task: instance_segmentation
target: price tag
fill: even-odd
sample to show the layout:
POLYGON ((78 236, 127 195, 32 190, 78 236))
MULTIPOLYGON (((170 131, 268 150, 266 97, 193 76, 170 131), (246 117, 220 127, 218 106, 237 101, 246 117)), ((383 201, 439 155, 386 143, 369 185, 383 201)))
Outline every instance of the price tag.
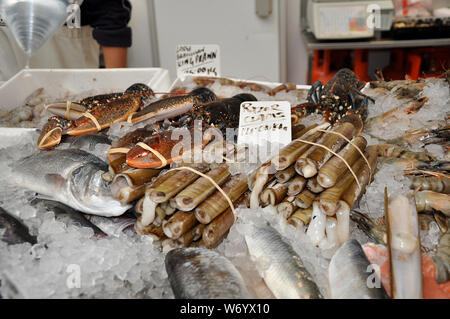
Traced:
POLYGON ((218 77, 220 76, 220 54, 219 45, 214 45, 211 44, 207 45, 177 45, 176 59, 177 75, 179 78, 183 78, 187 75, 202 75, 218 77))
POLYGON ((243 102, 240 107, 240 113, 238 137, 238 144, 257 144, 262 145, 268 141, 272 143, 277 143, 283 146, 291 142, 291 104, 287 101, 250 101, 248 102, 243 102))

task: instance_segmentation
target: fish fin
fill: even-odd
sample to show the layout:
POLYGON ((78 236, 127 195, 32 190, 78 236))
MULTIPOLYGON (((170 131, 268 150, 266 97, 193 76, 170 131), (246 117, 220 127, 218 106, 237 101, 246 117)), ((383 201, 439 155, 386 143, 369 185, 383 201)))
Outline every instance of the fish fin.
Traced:
POLYGON ((45 175, 45 181, 54 185, 60 188, 64 187, 66 184, 67 183, 65 178, 58 174, 54 174, 50 173, 45 175))
POLYGON ((53 197, 45 195, 38 193, 37 192, 32 201, 31 204, 37 204, 42 201, 50 201, 55 202, 55 199, 53 197))

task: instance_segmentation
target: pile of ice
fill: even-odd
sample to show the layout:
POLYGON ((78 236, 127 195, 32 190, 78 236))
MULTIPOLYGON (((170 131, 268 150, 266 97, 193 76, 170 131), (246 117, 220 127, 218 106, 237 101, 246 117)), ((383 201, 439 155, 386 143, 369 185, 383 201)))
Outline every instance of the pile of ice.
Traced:
POLYGON ((437 128, 438 124, 444 124, 446 113, 450 111, 448 107, 450 100, 450 91, 447 82, 443 79, 430 78, 424 80, 424 87, 422 92, 418 95, 416 99, 424 97, 429 99, 416 113, 406 114, 406 109, 417 102, 413 99, 398 99, 395 93, 396 87, 389 91, 378 91, 375 89, 369 89, 364 92, 375 98, 375 104, 370 103, 369 108, 369 116, 366 125, 366 132, 378 137, 385 139, 393 139, 403 136, 406 132, 421 129, 432 129, 437 128), (382 118, 381 115, 391 110, 392 113, 382 118))
POLYGON ((410 188, 410 179, 405 176, 403 170, 406 168, 400 163, 389 163, 379 159, 377 166, 377 170, 373 182, 366 187, 366 193, 361 198, 359 205, 359 210, 367 216, 376 220, 384 216, 384 189, 387 187, 389 197, 397 195, 406 195, 412 192, 410 188))
POLYGON ((71 226, 66 228, 64 224, 55 220, 52 212, 47 212, 42 217, 42 223, 39 228, 38 243, 32 247, 28 244, 12 245, 0 244, 1 259, 0 264, 0 279, 2 283, 0 293, 3 297, 26 298, 173 298, 172 292, 164 268, 164 255, 156 249, 152 242, 140 238, 126 237, 117 238, 111 237, 92 239, 93 231, 88 228, 71 226))
POLYGON ((12 173, 9 165, 21 158, 37 152, 36 146, 37 132, 29 132, 16 141, 15 146, 0 149, 0 168, 2 172, 0 176, 0 206, 12 214, 19 217, 30 229, 30 234, 38 236, 38 244, 32 246, 28 244, 7 245, 0 241, 0 295, 4 298, 118 298, 173 298, 164 265, 164 254, 147 238, 125 233, 119 237, 112 236, 101 238, 94 237, 93 229, 83 227, 69 226, 55 219, 54 213, 31 206, 30 201, 37 195, 11 183, 12 173))

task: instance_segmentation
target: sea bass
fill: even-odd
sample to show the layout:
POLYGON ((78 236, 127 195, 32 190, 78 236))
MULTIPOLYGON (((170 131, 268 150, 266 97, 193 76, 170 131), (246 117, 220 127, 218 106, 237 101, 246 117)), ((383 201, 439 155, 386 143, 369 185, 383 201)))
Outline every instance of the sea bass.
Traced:
POLYGON ((24 225, 21 221, 0 207, 0 240, 5 242, 8 244, 18 244, 27 242, 33 245, 36 244, 37 240, 35 236, 30 235, 28 227, 24 225))
POLYGON ((17 184, 30 190, 37 192, 69 206, 74 209, 85 213, 109 217, 123 214, 131 206, 127 205, 123 205, 117 200, 111 197, 110 191, 107 185, 100 176, 107 170, 107 164, 95 156, 84 151, 73 149, 66 149, 64 150, 56 150, 41 152, 24 158, 20 160, 13 165, 13 175, 17 184))
POLYGON ((329 282, 331 298, 338 299, 384 299, 389 298, 381 283, 381 282, 371 265, 358 241, 353 238, 344 243, 336 252, 332 258, 329 265, 329 282))
POLYGON ((245 234, 245 239, 251 256, 257 261, 256 266, 258 271, 275 297, 279 299, 318 299, 322 298, 319 289, 309 273, 304 266, 301 259, 289 244, 284 241, 276 230, 268 226, 264 227, 251 226, 251 230, 245 234))
POLYGON ((205 248, 177 248, 169 252, 166 256, 165 261, 165 265, 168 276, 175 298, 184 299, 245 299, 249 298, 249 294, 239 272, 229 260, 216 252, 205 248))

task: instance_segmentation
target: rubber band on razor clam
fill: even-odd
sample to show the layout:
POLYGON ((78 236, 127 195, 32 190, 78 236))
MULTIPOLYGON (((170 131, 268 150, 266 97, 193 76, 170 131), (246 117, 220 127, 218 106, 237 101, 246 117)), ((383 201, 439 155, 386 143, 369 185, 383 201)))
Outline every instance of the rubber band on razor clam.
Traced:
POLYGON ((145 106, 154 96, 154 92, 147 85, 140 83, 131 85, 124 93, 115 93, 98 95, 89 97, 77 102, 73 102, 69 101, 47 105, 46 109, 56 115, 49 118, 47 122, 42 129, 37 142, 39 149, 47 149, 59 144, 63 134, 76 135, 81 135, 99 131, 109 127, 116 122, 127 120, 129 116, 145 106))

